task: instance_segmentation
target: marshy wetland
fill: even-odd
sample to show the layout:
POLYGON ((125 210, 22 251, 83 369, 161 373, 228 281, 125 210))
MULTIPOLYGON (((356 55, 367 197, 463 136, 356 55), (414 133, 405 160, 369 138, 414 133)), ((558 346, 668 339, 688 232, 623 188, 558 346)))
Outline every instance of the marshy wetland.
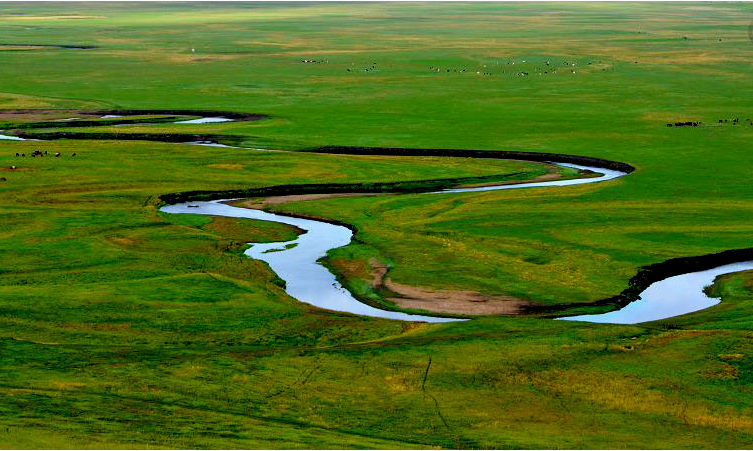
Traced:
POLYGON ((634 325, 554 320, 566 316, 608 314, 631 303, 654 282, 752 259, 753 199, 750 182, 753 100, 747 4, 483 3, 447 4, 96 4, 0 3, 0 51, 3 58, 0 133, 22 139, 0 139, 0 427, 0 443, 12 448, 749 448, 753 435, 753 270, 736 265, 729 274, 708 274, 694 285, 717 303, 701 310, 634 325), (468 321, 404 321, 319 308, 288 295, 283 273, 261 260, 300 249, 307 234, 299 226, 250 217, 240 218, 159 211, 168 204, 202 205, 231 197, 248 210, 341 225, 352 235, 312 267, 330 270, 333 282, 371 309, 468 321), (589 166, 587 158, 629 165, 630 175, 594 183, 484 191, 490 184, 588 180, 596 174, 547 163, 553 161, 589 166), (428 193, 458 186, 473 192, 428 193))

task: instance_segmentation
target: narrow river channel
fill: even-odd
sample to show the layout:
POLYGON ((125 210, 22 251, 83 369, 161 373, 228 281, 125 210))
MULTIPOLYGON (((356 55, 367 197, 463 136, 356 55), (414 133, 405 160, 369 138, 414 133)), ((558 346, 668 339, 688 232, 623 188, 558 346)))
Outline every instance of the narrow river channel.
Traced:
MULTIPOLYGON (((353 297, 318 260, 326 255, 328 250, 347 245, 351 241, 352 233, 348 228, 320 221, 298 218, 266 212, 261 210, 236 207, 225 204, 223 200, 203 202, 191 202, 164 206, 161 210, 168 213, 199 214, 259 219, 292 225, 307 231, 293 241, 273 243, 257 243, 245 252, 247 256, 267 262, 275 273, 286 282, 286 292, 296 299, 322 308, 379 317, 403 320, 435 322, 457 321, 457 319, 415 315, 378 309, 363 303, 353 297)), ((562 166, 593 171, 602 174, 596 177, 565 180, 559 180, 470 188, 448 189, 429 194, 440 194, 540 187, 551 187, 600 182, 623 176, 625 172, 558 162, 562 166)))
MULTIPOLYGON (((192 202, 165 206, 160 210, 170 213, 187 213, 259 219, 294 225, 307 232, 294 240, 282 243, 253 244, 246 252, 247 256, 267 262, 280 278, 286 281, 286 292, 298 300, 323 308, 358 314, 402 320, 436 322, 457 321, 457 319, 408 314, 378 309, 363 303, 353 297, 318 260, 330 249, 348 245, 353 233, 346 227, 308 219, 304 219, 227 205, 218 200, 209 202, 192 202)), ((703 291, 719 275, 732 272, 753 269, 753 261, 730 264, 707 270, 679 275, 654 283, 641 293, 639 299, 618 310, 602 314, 564 317, 558 319, 573 321, 631 324, 667 318, 703 309, 719 303, 718 299, 707 297, 703 291)), ((447 189, 428 194, 443 194, 512 189, 552 187, 601 182, 623 176, 626 172, 566 163, 557 163, 558 165, 601 173, 597 177, 466 188, 447 189)), ((222 117, 203 117, 196 119, 175 122, 188 124, 199 123, 225 122, 233 120, 222 117)), ((217 143, 200 141, 188 143, 222 147, 230 147, 217 143)), ((0 134, 0 140, 26 140, 20 137, 0 134)), ((114 114, 102 117, 119 117, 114 114)))

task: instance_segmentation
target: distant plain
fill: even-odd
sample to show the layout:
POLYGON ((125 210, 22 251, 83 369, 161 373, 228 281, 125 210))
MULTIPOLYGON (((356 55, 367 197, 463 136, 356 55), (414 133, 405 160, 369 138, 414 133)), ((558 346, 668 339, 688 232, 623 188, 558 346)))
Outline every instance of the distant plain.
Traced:
POLYGON ((395 283, 428 290, 464 290, 487 296, 506 296, 543 306, 591 303, 619 293, 639 267, 673 258, 753 246, 753 191, 751 187, 753 120, 752 45, 747 32, 753 13, 749 3, 596 3, 328 4, 200 3, 108 4, 0 3, 0 130, 12 133, 25 123, 71 118, 75 111, 134 109, 219 110, 270 115, 259 120, 193 124, 159 123, 26 129, 38 133, 113 133, 111 140, 0 141, 0 262, 0 447, 20 448, 750 448, 753 426, 753 274, 722 276, 708 291, 723 296, 719 306, 680 317, 636 326, 571 323, 530 315, 493 315, 450 324, 403 323, 317 309, 288 297, 268 267, 240 255, 246 241, 288 241, 298 231, 278 224, 158 213, 159 195, 183 191, 240 189, 283 184, 389 182, 515 174, 517 180, 544 175, 550 168, 540 163, 466 158, 345 156, 294 151, 330 145, 539 151, 584 155, 631 163, 637 171, 620 179, 592 185, 431 196, 420 194, 342 197, 277 204, 274 209, 352 224, 359 231, 352 245, 332 251, 325 262, 357 295, 388 308, 399 308, 373 282, 375 268, 384 268, 395 283), (115 139, 127 133, 230 135, 241 149, 115 139), (698 127, 667 127, 667 123, 699 121, 698 127), (49 152, 45 158, 27 156, 36 149, 49 152))

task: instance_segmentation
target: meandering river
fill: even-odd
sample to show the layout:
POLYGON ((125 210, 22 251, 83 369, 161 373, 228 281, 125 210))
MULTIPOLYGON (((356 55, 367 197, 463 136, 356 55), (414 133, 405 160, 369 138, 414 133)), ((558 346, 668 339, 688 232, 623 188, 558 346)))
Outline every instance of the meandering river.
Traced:
MULTIPOLYGON (((352 237, 352 232, 346 227, 308 219, 297 218, 251 209, 230 206, 219 201, 193 202, 162 207, 162 211, 173 213, 187 213, 249 218, 273 221, 293 225, 307 232, 291 242, 255 244, 245 252, 250 257, 265 261, 286 283, 286 291, 294 298, 322 308, 358 314, 402 320, 435 322, 456 321, 455 319, 409 314, 378 309, 363 303, 353 297, 318 260, 330 249, 347 245, 352 237)), ((563 320, 631 324, 667 318, 703 309, 719 303, 719 299, 707 297, 703 291, 718 275, 739 271, 753 269, 753 261, 722 265, 713 269, 674 276, 654 283, 641 293, 639 299, 618 310, 602 314, 557 318, 563 320)), ((564 166, 601 173, 597 177, 522 183, 517 184, 448 189, 428 194, 443 194, 512 189, 553 187, 600 182, 623 176, 626 172, 566 163, 556 163, 564 166)), ((175 122, 190 124, 232 121, 225 117, 203 117, 196 119, 175 122)), ((188 143, 221 147, 230 147, 212 142, 201 141, 188 143)), ((20 137, 0 134, 0 140, 26 140, 20 137)), ((119 117, 105 114, 104 118, 119 117)))
MULTIPOLYGON (((190 202, 162 207, 162 211, 170 213, 186 213, 248 218, 272 221, 296 226, 307 232, 296 239, 286 242, 254 244, 245 252, 247 256, 267 262, 273 271, 286 282, 286 292, 296 299, 322 308, 379 317, 403 320, 435 322, 455 321, 455 319, 410 314, 379 309, 360 302, 336 280, 334 275, 317 261, 331 249, 347 245, 351 241, 352 233, 348 228, 320 221, 299 218, 252 209, 236 207, 225 204, 223 200, 203 202, 190 202)), ((600 182, 623 176, 625 172, 558 162, 562 166, 602 173, 597 177, 536 182, 468 188, 448 189, 428 194, 445 194, 465 192, 560 186, 600 182)))

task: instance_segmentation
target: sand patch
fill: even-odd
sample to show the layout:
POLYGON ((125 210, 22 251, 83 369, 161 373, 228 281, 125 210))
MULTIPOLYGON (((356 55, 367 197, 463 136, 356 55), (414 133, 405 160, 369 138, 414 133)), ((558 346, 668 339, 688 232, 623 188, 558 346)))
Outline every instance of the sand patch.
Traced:
POLYGON ((385 195, 389 193, 322 193, 320 194, 308 194, 294 195, 272 196, 261 199, 256 199, 232 202, 231 205, 238 207, 254 209, 260 209, 267 206, 280 204, 290 202, 325 199, 339 197, 367 196, 385 195))
POLYGON ((563 176, 556 165, 547 164, 548 173, 532 178, 523 180, 508 181, 504 182, 496 181, 460 185, 453 188, 472 188, 490 186, 495 186, 510 185, 554 180, 559 179, 563 176))
POLYGON ((397 295, 386 298, 402 308, 420 309, 431 312, 473 315, 509 314, 519 314, 523 307, 530 304, 530 302, 510 296, 489 296, 468 290, 441 290, 410 286, 395 282, 386 277, 388 267, 372 257, 369 262, 373 279, 371 283, 373 287, 386 289, 397 295))

